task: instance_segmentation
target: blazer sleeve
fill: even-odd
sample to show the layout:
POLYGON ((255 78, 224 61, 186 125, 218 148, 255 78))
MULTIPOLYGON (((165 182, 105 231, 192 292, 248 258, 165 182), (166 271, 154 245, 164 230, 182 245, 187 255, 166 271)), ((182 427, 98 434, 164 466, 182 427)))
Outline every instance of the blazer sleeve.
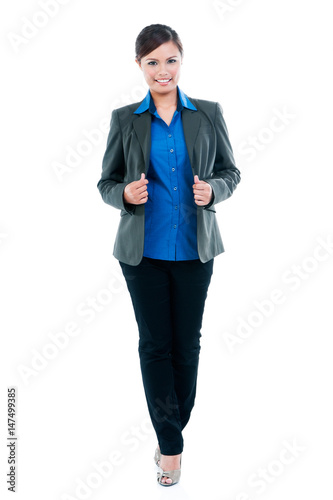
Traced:
POLYGON ((232 147, 230 143, 227 127, 223 115, 222 106, 218 103, 216 103, 216 110, 214 122, 217 140, 215 163, 213 176, 204 180, 212 186, 213 196, 209 204, 203 207, 207 208, 214 203, 215 204, 225 200, 231 196, 241 179, 240 171, 236 167, 232 147))
POLYGON ((128 213, 133 214, 136 205, 126 203, 123 197, 124 189, 128 183, 124 183, 125 169, 125 163, 121 130, 117 110, 114 109, 111 116, 110 128, 107 140, 107 144, 102 163, 102 174, 97 186, 104 202, 118 209, 126 210, 128 213))

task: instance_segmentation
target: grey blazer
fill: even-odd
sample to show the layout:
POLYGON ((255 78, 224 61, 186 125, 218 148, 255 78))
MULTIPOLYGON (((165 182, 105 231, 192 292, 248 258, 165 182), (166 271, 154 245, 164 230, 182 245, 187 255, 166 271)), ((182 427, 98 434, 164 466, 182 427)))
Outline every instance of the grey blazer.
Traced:
MULTIPOLYGON (((102 164, 102 174, 97 186, 104 202, 120 210, 120 219, 114 245, 113 254, 115 258, 130 265, 138 265, 142 259, 144 248, 145 204, 136 205, 126 203, 122 195, 127 184, 140 179, 141 173, 147 174, 150 159, 151 137, 151 116, 149 109, 141 114, 133 114, 140 104, 139 102, 113 110, 111 120, 106 149, 102 164)), ((225 251, 216 218, 215 205, 231 196, 240 180, 240 171, 236 168, 232 148, 230 143, 222 109, 219 103, 205 100, 189 98, 198 111, 185 108, 181 111, 185 139, 193 174, 193 184, 195 175, 212 186, 213 197, 210 203, 204 206, 197 206, 197 241, 199 258, 203 263, 225 251)))

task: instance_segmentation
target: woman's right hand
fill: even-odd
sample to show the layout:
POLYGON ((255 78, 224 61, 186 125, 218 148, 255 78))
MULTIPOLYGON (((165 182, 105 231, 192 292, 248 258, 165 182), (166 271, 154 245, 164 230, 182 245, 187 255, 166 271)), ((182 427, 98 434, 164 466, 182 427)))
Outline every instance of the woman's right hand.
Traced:
POLYGON ((124 192, 124 201, 127 203, 136 205, 146 203, 148 199, 148 194, 147 185, 149 181, 145 178, 145 174, 143 172, 139 181, 134 181, 126 185, 124 192))

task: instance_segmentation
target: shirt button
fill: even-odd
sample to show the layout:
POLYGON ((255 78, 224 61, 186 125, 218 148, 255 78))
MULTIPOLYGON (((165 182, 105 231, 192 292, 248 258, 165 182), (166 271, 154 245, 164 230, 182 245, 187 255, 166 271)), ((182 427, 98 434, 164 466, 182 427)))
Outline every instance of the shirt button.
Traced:
POLYGON ((175 168, 172 168, 172 171, 175 171, 175 168))
POLYGON ((174 187, 174 190, 177 190, 177 187, 174 187))
POLYGON ((175 228, 178 226, 174 225, 174 229, 175 228))
POLYGON ((175 209, 178 209, 178 206, 175 206, 175 209))
POLYGON ((174 150, 172 149, 170 149, 170 151, 172 154, 174 150))
POLYGON ((170 138, 173 136, 170 134, 167 136, 170 138))

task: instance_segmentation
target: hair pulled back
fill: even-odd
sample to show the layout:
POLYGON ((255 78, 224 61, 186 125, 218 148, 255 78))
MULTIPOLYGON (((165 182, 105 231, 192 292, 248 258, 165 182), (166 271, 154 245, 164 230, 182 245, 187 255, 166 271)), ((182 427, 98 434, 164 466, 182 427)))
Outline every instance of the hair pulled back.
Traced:
POLYGON ((141 58, 145 56, 153 51, 157 48, 164 43, 171 41, 175 43, 178 48, 180 52, 181 56, 183 56, 183 46, 181 41, 178 35, 175 30, 166 25, 160 24, 153 24, 144 28, 139 34, 136 40, 135 47, 136 59, 141 63, 141 58))

